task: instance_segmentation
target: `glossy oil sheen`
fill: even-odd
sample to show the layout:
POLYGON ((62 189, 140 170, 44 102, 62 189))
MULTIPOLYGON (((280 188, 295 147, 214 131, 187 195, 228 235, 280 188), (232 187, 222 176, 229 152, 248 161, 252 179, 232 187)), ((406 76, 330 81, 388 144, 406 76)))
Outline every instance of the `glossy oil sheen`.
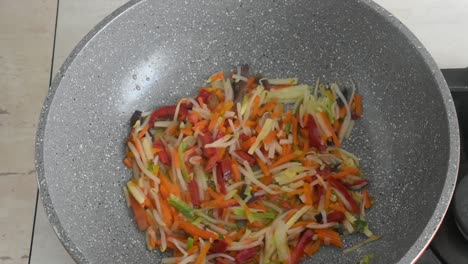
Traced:
MULTIPOLYGON (((370 191, 377 201, 367 216, 373 233, 383 235, 382 239, 345 256, 341 249, 325 248, 304 263, 356 263, 364 254, 375 253, 375 263, 409 263, 415 260, 431 239, 445 213, 453 191, 458 165, 459 141, 455 110, 446 84, 429 54, 404 26, 380 7, 370 2, 353 0, 347 1, 330 0, 314 1, 142 1, 130 2, 109 16, 79 43, 55 78, 44 106, 38 131, 36 160, 41 194, 49 219, 63 244, 78 263, 158 263, 162 255, 146 250, 144 235, 138 232, 126 207, 121 188, 131 174, 122 164, 124 145, 129 128, 128 121, 135 109, 148 110, 162 105, 175 103, 179 98, 193 95, 211 73, 222 70, 228 72, 242 62, 252 65, 253 70, 271 78, 298 77, 302 83, 314 84, 319 77, 321 81, 354 80, 364 99, 364 118, 357 122, 350 139, 345 144, 345 148, 360 157, 365 176, 371 180, 370 191)), ((349 247, 365 239, 362 235, 345 236, 345 247, 349 247)))

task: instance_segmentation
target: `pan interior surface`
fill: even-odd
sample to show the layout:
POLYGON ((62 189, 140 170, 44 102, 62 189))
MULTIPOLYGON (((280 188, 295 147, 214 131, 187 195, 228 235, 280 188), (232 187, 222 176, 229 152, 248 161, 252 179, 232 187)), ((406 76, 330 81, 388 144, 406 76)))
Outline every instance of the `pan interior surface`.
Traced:
MULTIPOLYGON (((291 1, 140 1, 107 19, 112 23, 101 25, 77 47, 54 80, 43 114, 39 133, 37 161, 41 194, 50 220, 59 237, 78 263, 153 263, 162 257, 157 251, 149 252, 146 248, 143 234, 138 232, 125 203, 121 188, 131 174, 122 164, 124 145, 129 128, 128 121, 134 110, 149 110, 158 106, 175 103, 179 98, 193 95, 211 73, 221 70, 227 72, 241 63, 248 63, 254 70, 272 78, 298 77, 302 83, 314 84, 316 80, 348 82, 353 79, 364 99, 364 118, 358 121, 345 148, 360 157, 365 176, 370 179, 370 191, 377 201, 367 216, 371 229, 383 238, 345 256, 341 249, 325 248, 304 263, 313 263, 316 258, 322 263, 356 263, 364 254, 375 253, 374 263, 393 263, 414 258, 430 239, 440 220, 432 218, 436 212, 442 218, 453 190, 446 184, 455 142, 450 140, 455 133, 443 94, 449 92, 425 51, 412 36, 402 32, 401 25, 378 7, 365 2, 329 0, 315 1, 291 1), (446 203, 437 209, 440 200, 446 203), (420 248, 413 248, 417 240, 420 248)), ((349 247, 364 240, 362 234, 345 237, 345 246, 349 247)))

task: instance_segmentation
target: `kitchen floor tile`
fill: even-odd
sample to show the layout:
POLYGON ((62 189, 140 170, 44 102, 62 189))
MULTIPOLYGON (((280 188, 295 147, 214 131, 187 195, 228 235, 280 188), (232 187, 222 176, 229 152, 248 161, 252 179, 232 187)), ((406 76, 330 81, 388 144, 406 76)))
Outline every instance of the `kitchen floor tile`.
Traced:
POLYGON ((28 259, 36 195, 36 176, 34 166, 34 144, 36 127, 41 107, 48 88, 57 0, 20 1, 12 0, 2 0, 0 4, 0 148, 1 152, 0 157, 0 263, 5 264, 27 263, 28 259))

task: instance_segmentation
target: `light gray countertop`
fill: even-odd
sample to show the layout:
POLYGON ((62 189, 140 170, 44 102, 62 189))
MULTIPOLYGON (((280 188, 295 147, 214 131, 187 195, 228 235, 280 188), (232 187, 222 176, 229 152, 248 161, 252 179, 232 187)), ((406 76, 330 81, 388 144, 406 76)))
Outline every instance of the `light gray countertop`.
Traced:
MULTIPOLYGON (((421 41, 433 56, 440 68, 468 67, 468 0, 375 0, 381 5, 386 8, 404 23, 421 41)), ((77 43, 90 29, 111 12, 127 1, 121 0, 59 0, 56 40, 54 53, 53 70, 54 74, 77 43)), ((35 224, 30 263, 35 264, 73 264, 74 262, 60 243, 46 217, 41 201, 39 199, 35 224)))

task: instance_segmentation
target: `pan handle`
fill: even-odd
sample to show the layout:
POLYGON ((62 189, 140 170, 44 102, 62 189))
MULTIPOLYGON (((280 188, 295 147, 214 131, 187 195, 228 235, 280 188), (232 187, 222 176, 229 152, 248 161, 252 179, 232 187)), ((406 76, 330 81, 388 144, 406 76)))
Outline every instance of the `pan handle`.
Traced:
POLYGON ((443 75, 452 93, 464 92, 468 92, 468 67, 466 68, 457 68, 445 69, 441 69, 443 75))

